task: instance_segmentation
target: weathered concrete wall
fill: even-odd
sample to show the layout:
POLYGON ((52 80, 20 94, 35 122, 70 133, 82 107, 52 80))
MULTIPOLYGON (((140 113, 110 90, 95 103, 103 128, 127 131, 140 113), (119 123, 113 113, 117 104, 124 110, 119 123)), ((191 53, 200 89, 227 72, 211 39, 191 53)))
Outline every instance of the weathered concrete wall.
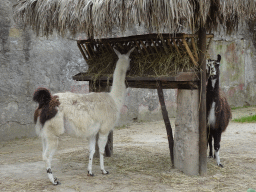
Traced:
MULTIPOLYGON (((37 106, 32 100, 32 96, 36 88, 41 87, 49 88, 53 93, 67 91, 85 93, 89 93, 88 82, 77 82, 72 80, 72 76, 80 72, 86 71, 87 66, 79 51, 75 41, 60 38, 57 36, 53 36, 48 39, 40 37, 36 37, 29 29, 23 30, 22 26, 18 26, 14 23, 12 15, 12 6, 17 0, 1 0, 0 3, 0 140, 6 140, 15 138, 35 136, 33 117, 34 110, 37 106)), ((120 125, 134 121, 158 120, 162 119, 156 90, 134 89, 128 89, 126 101, 122 111, 122 115, 120 125)), ((167 90, 165 94, 170 116, 174 115, 176 111, 176 90, 167 90)))
POLYGON ((253 35, 246 26, 243 26, 242 30, 237 34, 229 37, 216 34, 214 40, 211 44, 209 54, 216 59, 219 53, 222 57, 220 68, 221 73, 220 80, 220 85, 226 94, 229 102, 231 106, 256 105, 256 77, 255 79, 256 71, 255 48, 253 44, 253 35))
POLYGON ((1 31, 0 36, 0 106, 0 139, 9 139, 24 136, 35 136, 33 121, 32 123, 33 112, 36 107, 36 104, 32 102, 32 96, 35 89, 41 86, 50 88, 54 92, 59 91, 70 90, 74 84, 71 80, 71 74, 78 71, 77 69, 86 67, 84 61, 81 56, 76 47, 76 43, 54 37, 50 39, 41 38, 37 38, 28 30, 22 30, 20 27, 16 26, 12 19, 12 2, 6 0, 4 1, 0 1, 0 27, 1 31))

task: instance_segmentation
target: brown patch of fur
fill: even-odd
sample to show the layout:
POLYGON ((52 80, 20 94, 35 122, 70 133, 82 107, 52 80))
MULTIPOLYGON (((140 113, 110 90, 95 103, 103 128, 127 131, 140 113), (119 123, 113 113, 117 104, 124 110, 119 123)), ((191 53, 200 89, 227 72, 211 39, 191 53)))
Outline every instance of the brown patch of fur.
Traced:
POLYGON ((40 117, 40 121, 42 125, 44 125, 46 121, 52 119, 57 113, 58 112, 56 108, 57 107, 61 104, 60 103, 58 99, 58 96, 53 96, 50 101, 49 104, 43 106, 42 109, 40 117))
POLYGON ((215 115, 216 113, 216 123, 215 127, 219 127, 221 128, 221 132, 224 132, 226 129, 229 123, 229 121, 232 117, 231 109, 229 105, 225 96, 224 92, 220 91, 219 92, 219 103, 220 104, 216 105, 215 115))
POLYGON ((49 104, 49 108, 50 110, 54 109, 54 108, 59 106, 60 104, 58 97, 59 96, 53 96, 50 101, 49 104))
POLYGON ((47 103, 40 106, 35 110, 34 117, 34 122, 36 123, 38 117, 40 116, 40 122, 43 126, 44 125, 46 121, 51 119, 57 114, 58 110, 56 109, 60 104, 58 97, 59 96, 54 96, 52 97, 51 97, 50 101, 47 105, 47 103))

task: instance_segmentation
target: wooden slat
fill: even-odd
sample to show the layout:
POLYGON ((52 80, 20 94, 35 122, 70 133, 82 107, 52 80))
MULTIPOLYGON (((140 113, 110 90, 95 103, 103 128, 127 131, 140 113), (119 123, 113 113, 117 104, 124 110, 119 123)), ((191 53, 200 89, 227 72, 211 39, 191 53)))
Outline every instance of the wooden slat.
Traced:
MULTIPOLYGON (((93 39, 95 40, 90 39, 86 40, 77 40, 81 43, 92 43, 93 41, 97 41, 98 43, 109 42, 120 42, 140 40, 149 39, 162 39, 160 38, 167 39, 182 39, 183 37, 187 38, 198 37, 198 35, 194 34, 189 34, 179 33, 175 34, 163 33, 161 34, 154 34, 138 35, 125 37, 111 38, 93 39)), ((206 38, 212 38, 215 36, 211 34, 210 34, 206 36, 208 37, 206 38)))
POLYGON ((143 41, 140 41, 140 42, 144 49, 147 54, 149 54, 149 53, 143 41))
POLYGON ((198 62, 198 58, 197 49, 195 43, 195 39, 193 38, 191 38, 192 46, 193 48, 196 61, 197 62, 198 62))
POLYGON ((155 43, 151 38, 151 41, 153 44, 157 54, 159 54, 155 43))
POLYGON ((88 60, 85 54, 83 48, 82 50, 81 43, 80 45, 77 41, 77 45, 79 49, 82 54, 82 55, 84 58, 86 62, 88 60))
POLYGON ((173 40, 173 43, 179 55, 180 56, 181 56, 180 52, 175 40, 173 40))
POLYGON ((91 51, 89 50, 89 46, 86 44, 85 44, 89 57, 92 58, 91 51))
POLYGON ((182 39, 183 43, 183 44, 186 49, 188 54, 192 61, 195 66, 198 66, 198 64, 195 59, 187 43, 185 38, 182 39))

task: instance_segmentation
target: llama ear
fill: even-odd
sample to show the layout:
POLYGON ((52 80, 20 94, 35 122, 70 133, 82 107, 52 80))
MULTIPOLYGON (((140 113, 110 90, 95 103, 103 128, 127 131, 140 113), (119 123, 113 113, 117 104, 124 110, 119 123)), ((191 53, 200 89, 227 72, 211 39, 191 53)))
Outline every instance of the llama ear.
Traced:
POLYGON ((126 56, 128 56, 128 58, 133 51, 134 51, 135 47, 134 47, 126 53, 126 56))
POLYGON ((217 62, 220 62, 221 60, 221 55, 218 54, 217 57, 217 62))
POLYGON ((122 54, 117 50, 114 48, 113 49, 114 51, 118 57, 122 54))

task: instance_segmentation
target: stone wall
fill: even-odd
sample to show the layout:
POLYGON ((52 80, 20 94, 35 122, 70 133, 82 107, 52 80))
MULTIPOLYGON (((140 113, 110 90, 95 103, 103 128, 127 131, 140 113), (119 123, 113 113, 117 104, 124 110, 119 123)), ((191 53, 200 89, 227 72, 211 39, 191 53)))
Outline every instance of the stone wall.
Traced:
POLYGON ((223 89, 227 96, 229 104, 234 107, 248 105, 256 105, 256 78, 255 51, 256 53, 255 47, 253 43, 253 35, 247 27, 243 26, 242 30, 239 31, 238 34, 229 36, 229 37, 218 34, 215 34, 215 37, 209 49, 209 53, 212 57, 216 59, 219 53, 222 57, 220 68, 221 73, 220 78, 220 87, 223 89))

